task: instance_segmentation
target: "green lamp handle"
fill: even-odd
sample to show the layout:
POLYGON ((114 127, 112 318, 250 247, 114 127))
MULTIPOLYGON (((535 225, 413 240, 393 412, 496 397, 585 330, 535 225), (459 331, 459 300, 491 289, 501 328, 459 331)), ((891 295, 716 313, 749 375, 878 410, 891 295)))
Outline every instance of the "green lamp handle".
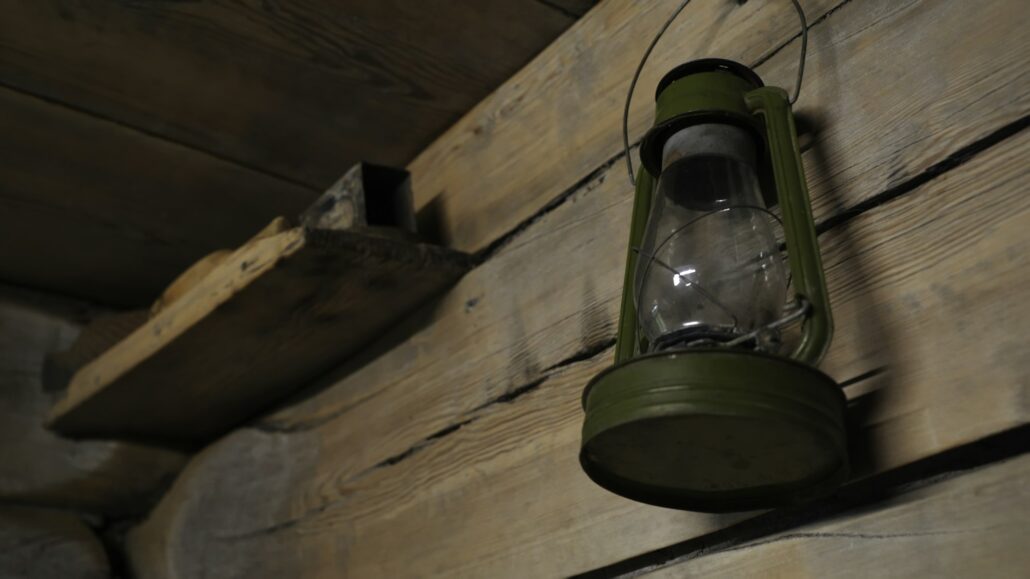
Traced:
POLYGON ((778 200, 781 209, 787 248, 793 281, 798 293, 809 302, 811 309, 803 324, 801 342, 791 357, 806 364, 817 365, 829 347, 833 329, 832 317, 810 202, 805 179, 793 116, 787 94, 783 89, 776 87, 763 87, 745 94, 745 102, 751 111, 764 117, 769 151, 778 200))

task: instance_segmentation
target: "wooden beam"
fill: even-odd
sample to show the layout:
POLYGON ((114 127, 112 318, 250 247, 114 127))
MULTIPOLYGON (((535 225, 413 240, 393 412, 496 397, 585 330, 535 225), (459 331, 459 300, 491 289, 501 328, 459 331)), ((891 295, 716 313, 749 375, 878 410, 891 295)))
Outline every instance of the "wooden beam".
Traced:
MULTIPOLYGON (((317 192, 163 140, 0 87, 0 133, 11 137, 0 140, 0 279, 108 304, 148 305, 173 278, 194 261, 214 250, 237 246, 277 214, 296 215, 317 196, 317 192)), ((3 29, 20 28, 25 24, 13 26, 8 14, 3 29)), ((3 50, 5 57, 17 51, 3 50)))
MULTIPOLYGON (((495 0, 470 2, 385 0, 278 2, 126 2, 111 0, 88 2, 1 0, 0 81, 4 86, 55 101, 316 189, 326 189, 345 168, 361 160, 402 167, 444 129, 518 69, 576 19, 538 0, 495 0)), ((151 157, 144 162, 159 166, 163 160, 151 157)))
MULTIPOLYGON (((632 74, 648 44, 676 6, 679 0, 647 2, 612 0, 602 2, 525 67, 457 122, 409 164, 417 206, 423 209, 423 221, 430 222, 451 245, 465 251, 477 251, 516 228, 552 200, 575 187, 582 178, 622 152, 622 110, 632 74)), ((799 22, 788 2, 749 2, 742 6, 730 0, 691 3, 666 33, 643 71, 631 112, 630 139, 635 142, 653 122, 653 89, 659 78, 673 66, 692 59, 713 56, 726 57, 751 65, 762 62, 767 56, 799 34, 799 22)), ((787 50, 792 61, 788 70, 760 71, 768 83, 789 86, 794 81, 797 47, 787 50)), ((839 0, 801 0, 811 23, 844 2, 839 0)), ((624 171, 616 176, 629 194, 632 190, 624 171)))
POLYGON ((0 457, 0 503, 27 504, 92 512, 112 516, 139 515, 147 510, 186 462, 186 456, 176 452, 108 441, 78 442, 62 438, 42 427, 51 399, 43 390, 41 375, 45 354, 68 347, 78 333, 84 308, 81 303, 3 289, 0 293, 0 457))
POLYGON ((831 520, 807 525, 751 543, 678 562, 643 576, 655 579, 688 577, 727 578, 759 576, 781 578, 811 577, 858 578, 874 575, 880 577, 970 577, 983 576, 1012 577, 1024 574, 1030 566, 1030 552, 1026 548, 1026 534, 1030 521, 1030 457, 1024 456, 912 490, 903 490, 879 508, 843 513, 831 520))
MULTIPOLYGON (((580 571, 721 527, 736 519, 651 509, 608 495, 585 480, 575 461, 581 415, 577 402, 583 383, 606 364, 620 295, 630 199, 616 165, 601 173, 533 223, 464 280, 431 312, 433 323, 374 362, 250 429, 239 431, 203 453, 133 541, 138 545, 164 543, 171 549, 152 568, 162 571, 185 560, 186 539, 196 565, 218 561, 232 570, 265 563, 279 570, 338 568, 374 570, 407 563, 429 569, 558 574, 580 571), (199 487, 216 496, 285 497, 240 515, 238 509, 220 514, 193 501, 199 487), (290 475, 264 481, 259 475, 289 461, 290 475), (560 563, 543 555, 556 550, 568 555, 560 563), (464 557, 444 560, 458 543, 464 557)), ((966 386, 990 374, 1001 384, 1018 384, 1018 365, 954 366, 970 342, 991 349, 992 339, 1027 317, 1022 304, 1000 290, 1026 282, 1003 277, 1025 271, 1011 264, 1027 241, 1013 223, 1025 215, 1018 189, 1027 137, 1003 139, 1019 129, 1028 107, 1019 46, 1011 42, 1024 24, 1003 4, 975 8, 953 3, 853 0, 812 29, 809 79, 801 110, 819 111, 815 141, 804 157, 821 222, 841 224, 823 240, 839 331, 827 368, 839 380, 880 372, 852 393, 883 386, 865 421, 874 461, 859 462, 864 473, 902 464, 1026 421, 1012 403, 1013 389, 991 391, 1000 399, 981 399, 966 386), (988 215, 1000 241, 982 242, 983 229, 966 231, 962 219, 980 222, 988 215), (971 335, 953 332, 954 315, 964 320, 986 315, 993 323, 971 325, 971 335), (960 270, 975 252, 983 270, 973 286, 960 270), (905 91, 883 91, 882 75, 905 78, 905 91), (949 286, 962 298, 937 304, 933 288, 949 286), (952 23, 977 42, 957 43, 955 31, 940 22, 952 23), (926 247, 951 255, 925 264, 926 247), (974 162, 932 179, 986 148, 974 162), (899 295, 937 306, 910 307, 899 295), (911 345, 911 361, 898 349, 911 345)), ((768 79, 794 70, 796 42, 759 68, 768 79)), ((603 12, 601 4, 578 27, 603 12)), ((962 359, 989 360, 989 352, 962 359)))
POLYGON ((467 256, 443 248, 358 232, 296 228, 250 241, 122 341, 78 371, 50 414, 49 426, 65 435, 136 440, 196 448, 272 405, 367 345, 389 326, 453 283, 468 269, 467 256))

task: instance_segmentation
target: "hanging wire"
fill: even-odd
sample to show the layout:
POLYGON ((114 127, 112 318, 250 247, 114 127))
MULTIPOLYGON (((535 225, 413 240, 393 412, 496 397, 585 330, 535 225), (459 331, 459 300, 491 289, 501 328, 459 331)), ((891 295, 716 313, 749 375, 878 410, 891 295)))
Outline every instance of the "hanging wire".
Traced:
MULTIPOLYGON (((640 75, 647 60, 657 43, 678 16, 690 2, 690 0, 682 0, 678 6, 667 19, 646 49, 635 71, 628 91, 623 114, 623 137, 624 151, 630 184, 635 186, 636 180, 630 153, 629 132, 629 115, 632 97, 640 75)), ((804 67, 807 54, 808 28, 807 21, 803 9, 798 0, 791 0, 800 19, 802 42, 797 77, 793 96, 789 101, 791 105, 795 104, 799 96, 803 79, 804 67)))
POLYGON ((680 4, 668 18, 648 46, 635 71, 628 92, 624 109, 623 120, 623 129, 624 151, 631 185, 635 186, 636 181, 629 150, 628 120, 632 97, 636 85, 645 63, 653 49, 657 43, 675 19, 689 3, 691 0, 682 0, 680 4))

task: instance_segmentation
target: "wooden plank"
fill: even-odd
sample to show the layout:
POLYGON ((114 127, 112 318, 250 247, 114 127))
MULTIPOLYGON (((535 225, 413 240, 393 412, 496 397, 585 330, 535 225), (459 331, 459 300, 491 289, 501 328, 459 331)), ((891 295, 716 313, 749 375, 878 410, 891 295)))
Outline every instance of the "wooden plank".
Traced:
MULTIPOLYGON (((11 136, 0 141, 0 278, 108 304, 148 305, 176 275, 194 261, 212 251, 238 245, 277 214, 296 215, 317 196, 316 192, 150 136, 0 87, 0 133, 11 136)), ((37 3, 17 3, 28 8, 37 3)), ((8 29, 12 20, 4 17, 8 29)))
POLYGON ((101 355, 141 326, 149 317, 149 311, 140 309, 121 312, 107 312, 95 314, 68 349, 48 354, 44 362, 43 377, 44 389, 51 392, 59 392, 66 388, 74 374, 81 368, 101 355))
POLYGON ((986 467, 931 485, 901 493, 879 508, 840 514, 832 520, 809 525, 719 553, 709 554, 675 564, 644 576, 653 578, 678 577, 859 578, 873 576, 886 578, 931 577, 1022 577, 1030 567, 1030 551, 1026 550, 1027 532, 1030 527, 1030 457, 1025 456, 986 467))
MULTIPOLYGON (((288 571, 301 559, 313 571, 336 562, 332 554, 351 542, 348 519, 334 519, 332 531, 300 534, 298 518, 339 507, 355 508, 355 491, 377 484, 376 466, 399 465, 389 475, 407 485, 389 500, 425 498, 418 511, 434 521, 458 504, 475 500, 463 516, 527 523, 512 528, 468 527, 475 536, 459 535, 474 545, 485 535, 506 537, 508 546, 531 534, 526 552, 540 556, 559 547, 569 551, 568 572, 615 560, 724 525, 727 520, 653 510, 605 495, 582 478, 574 461, 581 417, 576 406, 581 385, 608 361, 595 359, 591 368, 565 368, 560 382, 555 369, 605 350, 614 333, 630 201, 617 166, 592 181, 518 235, 502 251, 470 274, 429 313, 433 323, 346 379, 323 381, 331 386, 258 425, 233 434, 198 457, 150 522, 137 533, 137 544, 179 544, 185 528, 195 539, 193 554, 212 549, 207 562, 229 568, 266 563, 288 571), (470 456, 506 457, 484 482, 475 458, 450 483, 457 489, 435 503, 427 499, 439 491, 409 481, 438 481, 447 469, 419 468, 411 462, 456 439, 470 456), (460 424, 498 408, 513 408, 524 422, 503 415, 482 428, 505 430, 472 450, 463 435, 479 423, 460 424), (553 502, 586 493, 580 510, 540 500, 553 496, 540 490, 541 476, 576 489, 554 494, 553 502), (261 508, 217 513, 210 498, 230 494, 261 508), (584 546, 583 533, 596 532, 609 520, 622 521, 593 551, 584 546), (559 398, 528 405, 549 376, 559 398), (574 531, 566 535, 539 533, 535 525, 540 518, 574 531), (509 458, 500 440, 518 441, 525 463, 509 458), (289 463, 289 473, 266 481, 262 475, 289 463), (200 506, 191 499, 201 487, 209 498, 200 506), (282 548, 282 559, 271 564, 271 554, 282 548), (461 488, 462 476, 477 482, 461 488), (557 416, 540 411, 558 406, 557 416), (427 472, 421 480, 410 472, 427 472), (515 399, 511 405, 490 403, 515 399)), ((956 3, 852 1, 811 30, 809 85, 824 88, 803 93, 803 109, 820 111, 817 136, 805 159, 821 220, 927 171, 953 153, 1022 118, 1028 110, 1020 46, 1009 41, 1025 25, 1003 3, 976 10, 956 3), (906 78, 905 91, 883 91, 882 74, 906 78), (913 67, 891 56, 902 51, 925 66, 913 67), (963 37, 941 22, 961 23, 963 37), (979 39, 957 47, 955 37, 979 39)), ((916 396, 894 408, 902 413, 879 428, 916 432, 912 444, 892 439, 899 448, 893 460, 911 460, 942 446, 920 446, 941 432, 916 428, 911 420, 927 418, 916 396)), ((854 356, 842 329, 828 368, 840 380, 882 367, 885 355, 878 335, 854 356)), ((795 42, 759 70, 768 78, 793 71, 795 42)), ((501 569, 521 554, 505 551, 488 557, 501 569)), ((1009 416, 980 424, 985 433, 1012 423, 1009 416)), ((168 552, 155 569, 165 569, 183 556, 168 552)), ((971 431, 942 435, 946 444, 961 442, 971 431)), ((876 319, 867 316, 858 333, 868 337, 876 319)), ((426 542, 411 536, 398 552, 426 542)), ((435 531, 425 536, 457 541, 435 531)))
POLYGON ((356 352, 394 322, 453 283, 469 268, 467 256, 434 246, 354 232, 297 228, 250 241, 133 333, 78 372, 50 415, 49 426, 66 435, 142 440, 189 447, 201 445, 270 406, 356 352))
POLYGON ((111 572, 106 554, 99 540, 85 524, 73 514, 39 509, 12 507, 0 507, 0 576, 23 579, 98 579, 109 577, 111 572))
POLYGON ((0 457, 0 502, 31 504, 80 510, 118 516, 144 513, 187 461, 181 453, 135 445, 105 441, 77 442, 59 437, 42 426, 51 401, 40 383, 46 353, 68 347, 78 333, 82 317, 89 313, 81 303, 52 299, 42 295, 3 289, 0 293, 0 457))
MULTIPOLYGON (((600 3, 540 55, 480 103, 410 163, 416 206, 450 244, 464 251, 478 251, 511 230, 622 150, 622 113, 629 82, 643 52, 679 1, 610 0, 600 3)), ((631 140, 638 140, 653 121, 653 89, 659 78, 673 66, 695 58, 717 56, 755 64, 799 33, 799 22, 789 3, 712 1, 691 3, 670 27, 644 69, 631 109, 631 140)), ((811 23, 844 1, 840 0, 801 0, 811 23)), ((790 85, 798 52, 791 50, 791 70, 772 75, 760 70, 768 82, 790 85)), ((625 176, 617 176, 629 195, 632 190, 625 176)))
MULTIPOLYGON (((572 574, 719 529, 748 516, 684 513, 637 504, 605 492, 584 477, 576 460, 582 416, 578 401, 583 383, 610 363, 610 348, 598 356, 551 371, 547 380, 507 404, 494 404, 467 414, 458 429, 428 439, 375 468, 354 474, 338 466, 360 447, 337 447, 331 430, 269 433, 254 429, 241 430, 201 453, 144 526, 129 537, 132 551, 162 544, 168 550, 148 562, 155 576, 185 576, 213 565, 234 573, 315 576, 329 569, 355 575, 539 576, 572 574), (270 505, 269 496, 284 497, 270 505)), ((1028 412, 1022 403, 1030 371, 1022 357, 1010 353, 1030 316, 1025 300, 1010 288, 1028 284, 1030 202, 1022 192, 1029 169, 1019 162, 1030 148, 1030 135, 1026 132, 904 197, 870 211, 828 234, 823 247, 840 331, 827 363, 835 372, 881 370, 879 375, 846 390, 862 407, 857 416, 863 438, 855 443, 875 457, 875 463, 858 463, 861 474, 895 467, 1027 422, 1028 412)), ((369 413, 367 403, 344 414, 349 422, 368 429, 384 417, 369 413)), ((407 420, 424 419, 399 407, 407 420)))
POLYGON ((474 2, 383 0, 260 2, 126 2, 114 0, 88 2, 2 0, 0 31, 0 84, 62 103, 321 190, 338 178, 342 169, 362 160, 401 167, 450 124, 514 72, 574 21, 574 17, 536 0, 495 0, 474 2))

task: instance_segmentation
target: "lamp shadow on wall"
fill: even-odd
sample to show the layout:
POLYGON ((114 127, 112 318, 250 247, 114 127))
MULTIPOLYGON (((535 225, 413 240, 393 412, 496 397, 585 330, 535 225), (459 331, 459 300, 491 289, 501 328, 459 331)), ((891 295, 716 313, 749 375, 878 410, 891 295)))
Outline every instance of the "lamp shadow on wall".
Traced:
MULTIPOLYGON (((816 224, 823 245, 826 233, 833 232, 839 255, 836 266, 847 270, 843 278, 848 280, 854 305, 849 311, 859 313, 850 318, 836 320, 836 331, 839 336, 846 332, 853 347, 861 351, 850 352, 848 358, 869 361, 863 371, 851 376, 834 376, 842 385, 848 398, 847 417, 851 480, 878 472, 884 468, 882 440, 877 440, 876 425, 897 386, 894 382, 894 372, 900 367, 895 357, 899 348, 884 316, 883 301, 877 302, 878 273, 869 266, 862 237, 854 231, 852 217, 834 225, 825 221, 816 224)), ((834 154, 834 139, 848 139, 849 131, 841 129, 836 136, 832 134, 832 119, 822 118, 817 112, 803 111, 798 117, 799 125, 808 132, 809 146, 805 158, 811 167, 811 174, 821 175, 825 181, 821 188, 827 216, 844 216, 860 199, 872 197, 878 190, 863 196, 860 191, 849 191, 852 186, 834 166, 833 159, 842 159, 854 154, 853 148, 834 154)), ((826 25, 810 29, 812 45, 809 61, 812 66, 812 76, 821 80, 810 88, 815 103, 844 103, 843 92, 850 84, 843 74, 831 30, 826 25)), ((831 291, 831 308, 835 297, 831 291)))
MULTIPOLYGON (((852 376, 834 376, 840 383, 848 397, 847 420, 852 479, 878 472, 882 467, 872 426, 877 416, 881 414, 888 392, 893 389, 891 368, 896 366, 892 357, 897 350, 894 340, 875 298, 877 275, 864 260, 863 239, 855 233, 847 221, 825 229, 826 220, 817 224, 822 246, 826 246, 826 237, 833 236, 835 250, 832 262, 823 262, 829 278, 833 269, 844 268, 848 271, 835 277, 846 279, 853 305, 847 310, 861 314, 835 320, 835 334, 848 334, 849 343, 861 350, 848 353, 848 358, 873 361, 869 369, 852 376)), ((821 128, 826 126, 816 114, 797 114, 798 128, 802 138, 802 149, 813 174, 822 175, 825 179, 820 189, 824 192, 821 200, 826 206, 825 215, 838 216, 847 213, 849 208, 846 202, 847 185, 841 183, 831 164, 830 144, 819 136, 821 128)), ((841 298, 839 288, 837 294, 830 289, 831 308, 841 298)), ((834 308, 835 313, 843 308, 834 308)))

